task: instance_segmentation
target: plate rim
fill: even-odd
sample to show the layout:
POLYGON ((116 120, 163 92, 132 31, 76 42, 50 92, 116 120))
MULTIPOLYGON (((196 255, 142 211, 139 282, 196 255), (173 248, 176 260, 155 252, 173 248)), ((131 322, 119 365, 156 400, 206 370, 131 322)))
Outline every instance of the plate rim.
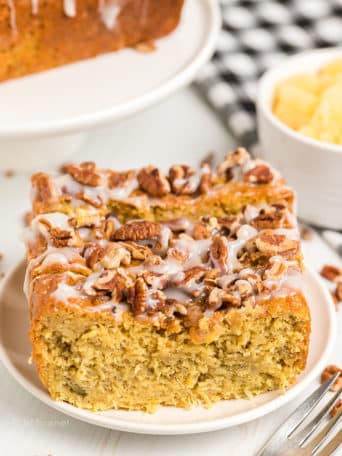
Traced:
MULTIPOLYGON (((222 19, 219 4, 217 0, 202 0, 198 3, 202 9, 204 7, 208 23, 208 32, 204 40, 203 46, 195 53, 187 64, 168 79, 143 94, 131 100, 125 101, 111 107, 102 109, 63 120, 44 122, 29 126, 14 125, 3 128, 0 125, 0 139, 13 139, 36 138, 44 137, 54 135, 60 135, 76 133, 82 130, 103 126, 119 119, 123 119, 154 105, 166 98, 176 91, 182 88, 191 82, 201 68, 210 58, 214 51, 221 28, 222 19)), ((58 67, 52 70, 58 71, 58 67)), ((193 4, 197 4, 196 0, 193 4)))
MULTIPOLYGON (((323 294, 328 312, 328 322, 330 330, 325 347, 318 361, 304 379, 297 383, 289 390, 272 400, 253 409, 245 411, 233 416, 215 419, 209 421, 175 424, 157 424, 123 421, 119 418, 109 419, 98 413, 77 408, 69 404, 51 399, 47 391, 44 391, 31 383, 12 363, 3 344, 2 328, 0 324, 0 359, 8 371, 23 388, 33 396, 52 408, 66 415, 84 422, 98 426, 123 432, 151 435, 177 435, 194 434, 214 431, 228 428, 255 420, 276 410, 291 401, 307 388, 322 371, 333 348, 337 332, 337 324, 334 304, 330 293, 317 272, 305 263, 305 270, 309 275, 310 279, 315 281, 323 294)), ((24 259, 13 267, 2 283, 0 289, 0 301, 7 284, 19 268, 23 267, 24 259)), ((2 316, 2 307, 0 307, 0 319, 2 316)))

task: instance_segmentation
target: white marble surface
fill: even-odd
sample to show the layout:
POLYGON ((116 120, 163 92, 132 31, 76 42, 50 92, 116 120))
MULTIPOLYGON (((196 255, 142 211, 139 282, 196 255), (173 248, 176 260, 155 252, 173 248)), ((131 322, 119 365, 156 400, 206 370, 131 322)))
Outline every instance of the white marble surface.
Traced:
MULTIPOLYGON (((135 455, 150 456, 189 456, 192 452, 198 456, 209 455, 252 456, 289 412, 295 407, 293 403, 259 420, 227 430, 197 435, 163 437, 136 435, 98 428, 72 419, 49 408, 31 396, 17 384, 0 363, 0 455, 27 456, 66 456, 70 455, 95 456, 131 456, 135 455)), ((92 134, 82 152, 74 160, 94 159, 101 165, 123 168, 153 161, 164 166, 173 162, 198 162, 208 151, 213 150, 222 155, 233 143, 217 119, 198 97, 193 89, 185 89, 162 104, 114 126, 92 134)), ((22 215, 28 207, 29 176, 16 176, 11 178, 0 176, 1 234, 0 251, 4 256, 0 264, 0 272, 7 272, 23 257, 23 246, 18 240, 21 228, 22 215)), ((304 242, 304 251, 307 262, 317 269, 324 263, 342 264, 341 260, 318 237, 313 240, 304 242)), ((342 340, 340 336, 331 359, 333 363, 342 364, 342 340)), ((338 315, 340 332, 342 328, 342 307, 338 315)))

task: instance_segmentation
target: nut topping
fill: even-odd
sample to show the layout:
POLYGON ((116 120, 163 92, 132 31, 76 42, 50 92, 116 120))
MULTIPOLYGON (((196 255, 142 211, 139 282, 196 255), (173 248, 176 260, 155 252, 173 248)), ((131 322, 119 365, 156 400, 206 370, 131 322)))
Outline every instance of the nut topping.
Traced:
POLYGON ((100 185, 102 180, 100 175, 97 172, 95 163, 91 162, 84 162, 78 166, 71 164, 65 165, 65 171, 70 175, 78 182, 81 184, 90 186, 95 187, 100 185))
POLYGON ((170 168, 169 173, 169 180, 171 184, 171 188, 173 192, 178 195, 193 194, 197 189, 198 183, 196 179, 196 174, 195 170, 191 167, 187 165, 175 165, 170 168))
POLYGON ((299 247, 299 242, 295 240, 289 238, 282 234, 276 234, 271 231, 265 231, 256 236, 253 241, 254 241, 256 246, 259 251, 268 256, 281 255, 286 257, 294 254, 298 251, 299 247))
POLYGON ((250 225, 254 227, 258 230, 269 229, 275 229, 283 227, 286 219, 286 206, 281 204, 274 204, 266 208, 262 208, 259 213, 258 216, 251 220, 250 225))
POLYGON ((337 266, 327 264, 325 265, 324 265, 320 272, 321 276, 330 281, 334 281, 339 278, 342 278, 342 269, 337 267, 337 266))
POLYGON ((232 168, 238 166, 242 167, 244 165, 250 160, 250 156, 246 149, 239 147, 234 151, 227 154, 224 161, 219 165, 217 169, 218 175, 224 175, 227 180, 231 180, 232 176, 232 171, 231 173, 232 168))
POLYGON ((211 290, 209 295, 208 302, 208 307, 212 310, 216 310, 220 309, 223 304, 234 307, 241 307, 241 299, 234 294, 216 287, 211 290))
POLYGON ((51 177, 43 173, 38 173, 33 175, 31 181, 32 179, 32 185, 36 190, 36 199, 41 202, 45 204, 50 204, 58 200, 58 194, 56 189, 52 182, 51 177))
POLYGON ((342 369, 335 365, 330 365, 326 367, 322 373, 321 378, 321 383, 324 383, 334 375, 339 372, 340 376, 338 377, 330 388, 333 391, 338 391, 341 387, 342 389, 342 369))
POLYGON ((200 194, 207 194, 209 191, 212 185, 211 166, 207 163, 203 163, 201 167, 201 176, 199 186, 199 190, 200 194))
POLYGON ((131 305, 132 311, 135 315, 143 314, 146 310, 146 306, 148 294, 148 288, 143 278, 138 276, 134 285, 129 289, 128 293, 127 302, 131 305))
POLYGON ((267 184, 272 182, 274 177, 274 176, 269 166, 265 164, 261 164, 263 165, 258 165, 253 168, 245 173, 244 176, 244 181, 247 182, 257 184, 267 184))
POLYGON ((94 266, 99 263, 102 259, 104 255, 104 249, 97 243, 91 243, 86 246, 83 255, 86 261, 86 263, 89 268, 94 269, 94 266))
POLYGON ((138 174, 137 177, 140 188, 151 196, 156 197, 162 197, 170 193, 170 185, 167 179, 162 173, 160 169, 151 165, 141 169, 138 174))
POLYGON ((135 176, 136 173, 135 170, 131 170, 127 171, 119 172, 111 171, 109 176, 108 179, 108 185, 110 189, 121 187, 125 187, 135 176))
POLYGON ((102 266, 106 269, 115 269, 122 265, 129 265, 131 261, 131 255, 129 251, 124 248, 119 244, 113 243, 109 243, 105 249, 105 253, 101 261, 102 266))
POLYGON ((210 258, 213 263, 215 268, 219 270, 222 274, 228 272, 228 267, 227 262, 229 253, 227 244, 226 239, 220 236, 216 236, 213 240, 210 247, 210 258))

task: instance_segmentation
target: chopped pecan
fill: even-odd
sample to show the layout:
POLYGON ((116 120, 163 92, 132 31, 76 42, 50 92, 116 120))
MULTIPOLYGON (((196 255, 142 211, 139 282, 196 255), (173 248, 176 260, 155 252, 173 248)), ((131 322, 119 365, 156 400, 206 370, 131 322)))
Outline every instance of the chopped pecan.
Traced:
POLYGON ((213 238, 210 248, 210 258, 215 268, 219 270, 222 274, 228 272, 228 264, 227 262, 229 254, 228 250, 228 246, 224 237, 220 236, 217 236, 213 238))
POLYGON ((87 266, 91 268, 92 269, 94 269, 95 265, 99 263, 102 259, 104 255, 104 249, 97 243, 90 243, 85 246, 85 249, 83 255, 86 261, 87 266))
POLYGON ((162 251, 166 250, 168 243, 169 237, 171 233, 170 229, 157 223, 146 221, 141 220, 141 221, 130 222, 123 225, 118 229, 114 232, 113 239, 117 240, 126 241, 136 241, 134 242, 144 241, 148 244, 150 242, 151 246, 157 251, 162 251))
POLYGON ((134 49, 139 52, 145 53, 149 53, 155 51, 157 48, 156 43, 152 40, 148 40, 134 45, 134 49))
POLYGON ((151 291, 148 296, 147 307, 146 305, 147 314, 149 315, 153 315, 158 312, 163 312, 165 311, 166 303, 166 298, 165 294, 161 291, 159 290, 155 290, 157 291, 151 291))
POLYGON ((288 270, 288 266, 286 262, 282 261, 282 259, 277 257, 275 257, 270 259, 270 267, 265 270, 264 274, 264 278, 267 279, 274 279, 276 280, 283 276, 287 271, 288 270))
POLYGON ((110 189, 121 187, 125 187, 135 176, 136 173, 135 170, 131 170, 127 171, 118 172, 114 171, 111 171, 108 177, 108 185, 110 189))
POLYGON ((224 175, 228 181, 232 178, 232 173, 231 171, 233 167, 246 165, 245 164, 250 160, 250 156, 246 149, 240 147, 233 151, 229 152, 226 156, 224 161, 218 166, 217 171, 220 176, 224 175))
POLYGON ((333 391, 338 391, 341 387, 342 389, 342 369, 335 365, 330 365, 326 367, 322 373, 321 378, 321 383, 324 383, 334 375, 339 372, 340 376, 338 377, 330 388, 333 391))
POLYGON ((120 225, 120 224, 116 218, 112 216, 111 216, 106 219, 102 221, 101 220, 100 226, 94 228, 93 233, 94 237, 98 239, 100 239, 111 240, 114 232, 117 230, 120 225))
POLYGON ((233 234, 238 230, 241 225, 240 223, 241 217, 238 215, 228 215, 230 216, 221 217, 217 219, 218 226, 221 234, 225 236, 229 236, 233 234))
POLYGON ((171 192, 170 185, 167 179, 162 173, 159 169, 151 165, 141 169, 138 174, 137 177, 140 188, 151 196, 157 197, 161 197, 166 195, 171 192))
POLYGON ((342 302, 342 280, 341 280, 337 282, 335 293, 336 297, 339 302, 342 302))
POLYGON ((262 280, 259 274, 256 273, 251 270, 247 269, 240 271, 239 276, 240 277, 246 280, 252 285, 253 289, 256 293, 260 293, 262 291, 263 287, 262 280))
POLYGON ((218 280, 219 272, 215 269, 211 269, 207 271, 205 275, 204 282, 206 286, 211 287, 216 286, 218 280))
POLYGON ((342 279, 342 269, 336 266, 327 264, 325 265, 324 265, 320 272, 321 276, 330 281, 334 281, 341 277, 342 279))
POLYGON ((302 240, 308 241, 313 239, 314 235, 313 230, 311 229, 307 226, 302 226, 301 230, 300 231, 300 236, 302 240))
POLYGON ((267 184, 272 182, 274 178, 274 175, 271 170, 269 166, 265 164, 261 164, 256 166, 248 171, 244 174, 244 181, 247 182, 257 184, 267 184))
POLYGON ((331 410, 330 412, 330 416, 333 417, 341 412, 342 408, 342 399, 339 399, 331 410))
POLYGON ((130 253, 133 260, 143 260, 147 259, 151 254, 152 256, 152 252, 149 247, 142 245, 140 245, 134 242, 130 241, 124 241, 116 243, 126 249, 130 253))
POLYGON ((169 173, 169 179, 171 186, 172 192, 178 195, 195 193, 199 184, 199 179, 196 179, 196 174, 195 170, 191 167, 187 165, 175 165, 170 168, 169 173))
POLYGON ((241 299, 237 296, 229 291, 223 290, 220 288, 215 287, 211 291, 208 298, 208 308, 212 310, 219 310, 224 304, 225 306, 240 307, 241 305, 241 299))
POLYGON ((104 255, 101 261, 101 263, 105 269, 114 269, 118 268, 121 264, 126 266, 130 264, 131 260, 131 256, 130 252, 119 244, 115 243, 109 243, 105 249, 104 255))
POLYGON ((69 164, 65 165, 65 171, 70 175, 78 182, 81 184, 90 186, 95 187, 100 185, 102 180, 96 169, 95 163, 91 162, 84 162, 78 166, 73 164, 69 164))
POLYGON ((129 288, 128 292, 127 301, 131 306, 134 315, 138 315, 144 313, 146 310, 148 294, 148 289, 147 285, 142 277, 138 277, 135 282, 133 286, 129 288))
POLYGON ((277 234, 270 231, 265 231, 256 236, 251 242, 254 242, 256 247, 259 251, 267 256, 281 255, 286 257, 297 253, 299 248, 299 241, 291 239, 282 234, 277 234))
POLYGON ((167 274, 163 274, 150 271, 146 271, 144 272, 143 272, 142 276, 145 282, 154 289, 159 289, 161 290, 166 288, 169 282, 169 277, 167 274))
POLYGON ((204 163, 201 167, 201 174, 200 181, 198 189, 201 194, 205 194, 208 193, 212 185, 211 167, 208 163, 204 163))
POLYGON ((196 240, 201 240, 206 239, 210 237, 210 232, 208 228, 208 226, 203 223, 198 223, 194 226, 193 231, 193 238, 196 240))
POLYGON ((286 212, 287 214, 286 206, 281 204, 274 204, 261 209, 259 213, 255 218, 251 220, 250 225, 254 227, 258 230, 271 229, 275 229, 283 227, 286 219, 286 212))
POLYGON ((31 179, 33 187, 36 191, 34 195, 36 200, 46 204, 49 204, 58 200, 58 195, 57 190, 53 184, 51 177, 44 173, 38 173, 33 175, 31 179))
POLYGON ((177 287, 183 288, 187 292, 188 292, 193 296, 199 296, 202 292, 204 288, 204 284, 201 281, 205 275, 206 271, 205 267, 201 266, 195 266, 180 274, 180 277, 175 276, 177 277, 173 280, 173 284, 177 287))
POLYGON ((181 264, 183 264, 188 260, 189 256, 189 252, 183 250, 179 250, 179 249, 175 247, 172 247, 168 249, 167 254, 167 259, 173 259, 175 260, 181 264))
POLYGON ((145 267, 146 266, 150 266, 161 265, 163 262, 162 258, 158 255, 152 255, 154 254, 150 255, 149 255, 144 262, 145 267))

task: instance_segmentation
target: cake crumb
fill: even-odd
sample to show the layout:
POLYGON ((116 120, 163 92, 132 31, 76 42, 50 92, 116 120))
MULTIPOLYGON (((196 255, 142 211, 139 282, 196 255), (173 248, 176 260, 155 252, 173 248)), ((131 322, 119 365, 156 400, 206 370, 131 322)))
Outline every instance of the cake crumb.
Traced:
POLYGON ((135 45, 134 47, 138 52, 147 53, 155 51, 158 48, 153 40, 149 40, 149 41, 142 42, 135 45))

